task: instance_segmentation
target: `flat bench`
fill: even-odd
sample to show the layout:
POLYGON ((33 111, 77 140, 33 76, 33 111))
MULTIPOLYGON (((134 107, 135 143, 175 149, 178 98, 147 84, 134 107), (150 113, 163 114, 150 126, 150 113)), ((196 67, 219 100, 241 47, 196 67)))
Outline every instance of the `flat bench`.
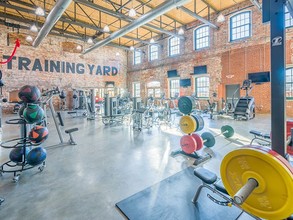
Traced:
POLYGON ((200 194, 203 188, 206 188, 217 195, 223 199, 223 201, 221 201, 215 198, 211 195, 207 193, 207 197, 212 201, 217 204, 223 206, 227 206, 231 207, 232 205, 240 209, 242 211, 236 219, 238 219, 243 213, 244 212, 251 216, 251 217, 255 219, 260 220, 260 218, 256 217, 245 211, 233 201, 233 200, 228 194, 221 180, 221 179, 218 178, 216 174, 204 168, 200 167, 194 169, 194 175, 203 181, 202 182, 202 183, 197 190, 192 200, 193 203, 196 204, 198 200, 200 194))
POLYGON ((265 142, 268 144, 257 143, 263 145, 267 146, 265 145, 270 145, 271 143, 271 139, 270 134, 265 134, 259 131, 253 130, 252 130, 248 132, 254 135, 254 138, 251 140, 250 145, 252 145, 252 144, 255 140, 259 140, 263 142, 265 142))

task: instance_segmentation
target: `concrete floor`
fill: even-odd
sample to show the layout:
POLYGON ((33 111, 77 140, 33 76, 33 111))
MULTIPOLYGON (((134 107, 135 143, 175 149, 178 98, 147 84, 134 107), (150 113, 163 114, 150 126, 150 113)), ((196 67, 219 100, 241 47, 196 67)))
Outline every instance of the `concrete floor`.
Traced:
MULTIPOLYGON (((115 207, 115 203, 164 179, 193 164, 193 159, 179 155, 174 158, 170 156, 171 151, 179 147, 181 133, 176 127, 172 128, 162 125, 161 127, 155 126, 149 130, 144 129, 142 132, 134 131, 130 125, 104 126, 99 118, 91 122, 83 118, 74 118, 66 117, 65 122, 66 128, 78 127, 79 131, 73 134, 78 145, 62 147, 47 150, 46 168, 41 172, 36 168, 23 172, 17 184, 12 181, 13 174, 5 173, 0 178, 0 195, 6 199, 0 208, 0 219, 7 220, 30 220, 41 219, 59 220, 101 219, 106 220, 125 219, 115 207)), ((249 143, 252 136, 248 131, 253 129, 265 132, 270 131, 270 115, 258 115, 255 119, 248 121, 236 121, 229 119, 221 119, 211 120, 204 116, 205 130, 217 133, 222 125, 229 124, 234 127, 236 133, 231 142, 218 136, 216 146, 211 149, 205 149, 198 153, 203 154, 208 150, 215 156, 203 166, 218 173, 221 160, 226 153, 238 146, 249 143)), ((11 125, 3 124, 3 140, 20 136, 18 125, 11 125)), ((43 146, 58 143, 58 137, 51 121, 49 125, 49 137, 43 146)), ((0 162, 4 164, 8 159, 9 150, 0 148, 0 162)))

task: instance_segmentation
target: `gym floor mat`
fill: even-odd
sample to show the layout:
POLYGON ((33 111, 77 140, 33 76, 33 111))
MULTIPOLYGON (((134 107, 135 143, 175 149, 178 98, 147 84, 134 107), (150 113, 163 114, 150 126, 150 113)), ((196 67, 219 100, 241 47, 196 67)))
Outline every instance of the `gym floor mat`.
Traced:
MULTIPOLYGON (((226 207, 215 204, 206 196, 208 193, 218 199, 213 193, 205 189, 203 189, 196 206, 191 201, 195 193, 201 182, 193 173, 194 167, 189 167, 172 176, 125 199, 115 204, 128 219, 133 220, 192 220, 229 220, 236 219, 242 211, 235 207, 226 207)), ((243 220, 254 219, 244 213, 239 219, 243 220)))

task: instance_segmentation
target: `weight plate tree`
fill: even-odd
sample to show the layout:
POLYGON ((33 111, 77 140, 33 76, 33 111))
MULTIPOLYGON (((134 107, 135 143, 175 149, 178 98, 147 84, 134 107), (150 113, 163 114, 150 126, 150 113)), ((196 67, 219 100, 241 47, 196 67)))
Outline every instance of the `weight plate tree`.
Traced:
POLYGON ((248 146, 248 145, 232 151, 226 155, 222 161, 220 169, 222 181, 227 191, 231 197, 234 197, 234 201, 242 207, 246 211, 256 216, 267 219, 285 219, 293 213, 293 169, 286 160, 274 151, 260 146, 248 146))

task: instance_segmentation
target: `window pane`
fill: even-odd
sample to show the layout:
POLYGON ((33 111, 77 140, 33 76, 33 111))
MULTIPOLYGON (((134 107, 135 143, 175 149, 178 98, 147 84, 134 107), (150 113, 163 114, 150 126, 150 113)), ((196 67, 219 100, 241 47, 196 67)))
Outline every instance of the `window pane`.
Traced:
POLYGON ((136 64, 140 64, 141 62, 141 51, 139 51, 135 50, 134 53, 134 66, 136 64))
POLYGON ((150 55, 150 61, 158 59, 158 45, 151 45, 149 48, 150 52, 149 57, 150 55))
POLYGON ((133 97, 140 97, 140 83, 133 83, 133 97))
POLYGON ((195 43, 195 48, 196 50, 199 49, 207 47, 209 47, 209 26, 204 26, 199 28, 194 31, 195 43))
POLYGON ((170 38, 169 41, 169 56, 171 56, 176 55, 180 53, 180 39, 176 37, 172 37, 174 38, 170 38))
POLYGON ((209 77, 199 77, 195 79, 195 87, 196 97, 201 98, 208 98, 209 96, 209 77))
POLYGON ((231 41, 243 38, 250 37, 251 35, 250 26, 251 28, 251 12, 247 11, 249 12, 243 12, 239 14, 235 15, 230 18, 230 25, 231 41))
POLYGON ((288 68, 290 69, 286 69, 286 97, 289 98, 293 98, 293 68, 288 68))
POLYGON ((177 93, 179 94, 180 88, 180 82, 179 84, 180 80, 178 79, 173 79, 175 80, 170 80, 170 97, 172 98, 176 96, 176 92, 177 93))
POLYGON ((285 26, 286 28, 289 27, 293 26, 293 20, 289 12, 288 11, 287 7, 285 7, 285 26))

